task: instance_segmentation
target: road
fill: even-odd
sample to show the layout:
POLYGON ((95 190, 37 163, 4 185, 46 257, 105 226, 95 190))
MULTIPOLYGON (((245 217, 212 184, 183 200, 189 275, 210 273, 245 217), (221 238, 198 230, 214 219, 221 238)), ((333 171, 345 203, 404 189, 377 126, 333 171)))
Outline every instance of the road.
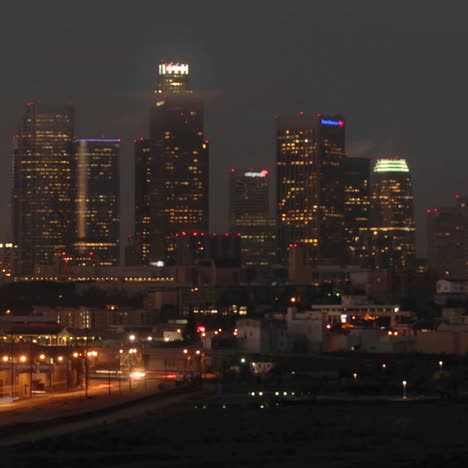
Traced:
POLYGON ((0 441, 0 446, 4 447, 20 443, 30 442, 78 431, 104 423, 111 423, 122 419, 133 418, 156 410, 160 410, 180 403, 187 399, 192 398, 194 394, 191 392, 186 392, 181 394, 173 395, 168 391, 154 398, 146 398, 139 401, 135 401, 129 406, 119 407, 112 409, 108 407, 104 414, 100 413, 88 413, 69 421, 56 420, 56 422, 50 421, 45 425, 39 424, 37 428, 19 432, 8 435, 4 435, 0 441))

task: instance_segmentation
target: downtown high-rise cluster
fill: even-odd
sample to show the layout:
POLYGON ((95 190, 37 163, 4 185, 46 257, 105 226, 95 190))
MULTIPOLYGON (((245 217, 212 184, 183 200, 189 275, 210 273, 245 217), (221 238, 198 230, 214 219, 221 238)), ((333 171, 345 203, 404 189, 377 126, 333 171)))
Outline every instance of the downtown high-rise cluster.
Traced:
MULTIPOLYGON (((209 178, 209 149, 204 130, 204 103, 200 96, 190 88, 189 65, 182 63, 161 62, 148 120, 149 136, 134 141, 135 180, 135 225, 127 252, 127 263, 134 265, 173 265, 198 256, 220 256, 216 253, 221 247, 226 252, 239 245, 240 263, 244 268, 264 268, 287 263, 290 249, 302 249, 307 265, 358 265, 363 268, 403 271, 413 268, 415 257, 415 231, 411 177, 406 160, 395 157, 377 159, 372 166, 370 159, 350 157, 346 151, 346 121, 342 116, 304 115, 277 117, 276 122, 276 205, 274 214, 270 214, 269 197, 272 176, 267 169, 232 167, 226 194, 210 194, 209 178), (209 196, 222 197, 229 194, 229 231, 222 241, 209 231, 209 196)), ((30 102, 18 127, 13 155, 13 240, 19 251, 18 275, 29 275, 40 272, 43 267, 67 260, 79 265, 108 266, 120 264, 119 226, 120 222, 119 163, 120 139, 75 138, 73 107, 30 102)))

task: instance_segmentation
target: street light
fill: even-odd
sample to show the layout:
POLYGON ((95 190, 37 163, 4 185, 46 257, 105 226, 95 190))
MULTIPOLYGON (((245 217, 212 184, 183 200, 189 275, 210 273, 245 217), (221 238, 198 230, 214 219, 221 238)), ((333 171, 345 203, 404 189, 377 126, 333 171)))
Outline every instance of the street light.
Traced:
POLYGON ((354 374, 353 372, 353 377, 354 381, 356 381, 358 376, 359 375, 355 372, 354 374))
POLYGON ((442 371, 443 365, 444 364, 442 360, 441 360, 438 362, 440 371, 442 371))
POLYGON ((402 398, 405 399, 407 398, 406 390, 407 382, 408 381, 404 380, 402 381, 403 393, 402 398))

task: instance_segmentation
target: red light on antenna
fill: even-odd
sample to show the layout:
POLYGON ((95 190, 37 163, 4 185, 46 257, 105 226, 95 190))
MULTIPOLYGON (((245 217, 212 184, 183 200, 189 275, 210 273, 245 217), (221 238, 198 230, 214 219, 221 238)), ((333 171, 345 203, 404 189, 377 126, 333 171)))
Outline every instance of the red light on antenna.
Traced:
POLYGON ((438 208, 434 208, 434 212, 436 213, 440 210, 438 208))
POLYGON ((426 211, 429 215, 432 211, 431 209, 427 209, 426 211))
POLYGON ((456 194, 456 199, 459 199, 460 198, 460 194, 456 194))

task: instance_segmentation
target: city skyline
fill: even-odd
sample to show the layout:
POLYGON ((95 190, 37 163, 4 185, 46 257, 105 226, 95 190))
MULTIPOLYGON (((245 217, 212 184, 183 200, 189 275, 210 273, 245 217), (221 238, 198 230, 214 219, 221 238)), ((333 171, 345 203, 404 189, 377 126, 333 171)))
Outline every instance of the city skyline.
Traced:
MULTIPOLYGON (((267 9, 254 6, 247 16, 242 8, 233 9, 227 18, 209 1, 197 11, 191 6, 176 15, 174 7, 166 6, 161 12, 168 20, 152 32, 146 26, 155 7, 146 2, 141 5, 147 16, 129 9, 123 16, 117 1, 115 13, 98 4, 89 17, 85 2, 77 8, 72 19, 58 2, 50 1, 46 6, 30 3, 30 7, 8 5, 5 17, 20 17, 34 34, 34 43, 31 33, 17 34, 18 24, 4 24, 4 52, 14 72, 3 77, 4 108, 0 122, 1 148, 3 155, 2 195, 9 201, 11 140, 26 100, 36 98, 65 102, 73 98, 77 112, 77 137, 105 136, 122 138, 122 174, 130 174, 133 156, 132 139, 147 136, 146 118, 159 60, 163 58, 185 61, 192 65, 193 88, 200 90, 205 101, 206 135, 211 147, 213 172, 212 191, 213 231, 227 226, 227 195, 224 191, 234 159, 243 167, 255 166, 274 171, 274 116, 321 112, 329 114, 343 113, 348 125, 347 150, 353 156, 401 156, 408 160, 414 181, 419 256, 424 255, 425 209, 450 204, 457 193, 464 193, 463 166, 459 150, 466 119, 458 102, 463 102, 466 70, 455 58, 460 54, 466 33, 464 11, 454 4, 451 10, 439 10, 432 2, 375 6, 368 2, 360 2, 352 8, 345 4, 315 7, 312 24, 309 17, 313 6, 301 1, 283 19, 279 2, 270 2, 267 9), (313 61, 304 60, 316 44, 321 45, 313 61), (39 29, 33 19, 42 15, 45 25, 39 29), (86 22, 89 31, 85 39, 78 33, 86 22), (138 15, 138 30, 126 28, 138 15), (332 12, 335 23, 332 34, 327 34, 332 12), (447 184, 439 184, 439 173, 446 174, 447 184), (287 32, 277 39, 279 27, 287 32), (92 79, 87 77, 89 66, 93 69, 92 79), (194 30, 192 20, 202 26, 194 30), (13 45, 8 37, 19 37, 13 45), (63 41, 55 40, 62 31, 63 41), (237 44, 229 45, 234 36, 237 44)), ((133 190, 129 182, 122 180, 122 192, 128 194, 122 208, 122 235, 132 232, 131 210, 133 190)), ((9 221, 9 213, 5 202, 0 214, 4 239, 9 221)))

